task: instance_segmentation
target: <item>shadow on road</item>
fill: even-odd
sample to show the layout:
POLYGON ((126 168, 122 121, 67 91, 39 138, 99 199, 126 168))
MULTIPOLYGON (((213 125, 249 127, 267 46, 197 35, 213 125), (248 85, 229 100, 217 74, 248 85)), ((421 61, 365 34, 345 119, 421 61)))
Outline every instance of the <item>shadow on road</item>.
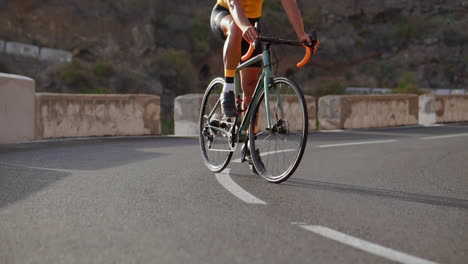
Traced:
POLYGON ((0 145, 0 208, 25 198, 72 174, 71 172, 56 171, 53 169, 74 170, 94 170, 105 169, 141 161, 156 159, 167 155, 163 148, 178 146, 191 146, 199 143, 197 139, 184 138, 144 137, 142 138, 100 138, 81 140, 40 142, 28 144, 0 145))
POLYGON ((45 168, 56 169, 83 170, 92 170, 105 169, 141 161, 155 159, 167 155, 159 151, 160 148, 171 147, 179 145, 188 145, 199 144, 195 139, 150 138, 128 138, 112 139, 95 139, 68 141, 42 142, 30 144, 23 144, 4 146, 0 146, 0 162, 6 164, 45 168), (156 151, 143 151, 149 148, 156 149, 156 151))
POLYGON ((342 184, 322 182, 302 179, 289 179, 284 185, 321 190, 337 192, 347 193, 393 199, 398 200, 421 203, 432 205, 453 207, 458 208, 468 209, 468 200, 436 196, 404 192, 370 188, 342 184))
POLYGON ((71 175, 71 173, 35 169, 4 165, 0 165, 0 208, 6 206, 24 198, 46 187, 71 175))

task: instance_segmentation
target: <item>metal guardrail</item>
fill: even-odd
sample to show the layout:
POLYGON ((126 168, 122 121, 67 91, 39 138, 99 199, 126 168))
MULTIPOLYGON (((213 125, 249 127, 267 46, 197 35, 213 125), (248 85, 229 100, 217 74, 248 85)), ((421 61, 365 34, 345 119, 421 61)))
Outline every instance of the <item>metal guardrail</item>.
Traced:
MULTIPOLYGON (((353 87, 349 87, 345 89, 345 90, 347 94, 390 94, 394 91, 393 90, 389 88, 373 88, 353 87)), ((424 88, 426 89, 421 89, 425 92, 430 93, 436 95, 459 95, 468 94, 468 89, 446 89, 440 88, 436 89, 432 89, 424 88)))
POLYGON ((349 87, 345 89, 345 90, 347 94, 388 94, 392 93, 392 89, 388 88, 371 88, 353 87, 349 87))
POLYGON ((72 53, 68 51, 37 46, 23 43, 8 41, 0 40, 0 51, 12 55, 18 55, 46 61, 52 61, 65 62, 70 63, 73 57, 72 53))

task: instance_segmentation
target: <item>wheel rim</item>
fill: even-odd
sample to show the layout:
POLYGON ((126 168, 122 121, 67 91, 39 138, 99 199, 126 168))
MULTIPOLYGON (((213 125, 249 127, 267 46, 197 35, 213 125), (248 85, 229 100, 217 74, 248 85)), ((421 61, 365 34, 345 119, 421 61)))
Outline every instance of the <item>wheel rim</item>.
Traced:
POLYGON ((307 115, 303 97, 299 90, 294 84, 287 80, 277 79, 270 88, 270 113, 273 126, 271 130, 267 129, 266 120, 266 112, 264 99, 264 95, 257 106, 258 116, 252 117, 252 124, 256 123, 258 128, 251 128, 251 139, 251 149, 256 149, 259 153, 259 159, 253 155, 254 164, 261 175, 269 181, 274 182, 280 182, 285 180, 293 173, 301 159, 306 143, 308 130, 307 115), (276 92, 278 92, 282 106, 280 107, 276 98, 276 92))
POLYGON ((222 116, 221 105, 218 103, 220 95, 222 91, 224 83, 222 79, 215 79, 209 86, 203 100, 200 112, 200 146, 202 151, 202 155, 205 163, 212 171, 218 171, 223 169, 229 161, 233 153, 229 151, 229 147, 227 137, 221 133, 211 128, 206 127, 209 121, 214 122, 217 118, 222 116), (208 119, 211 112, 215 113, 212 116, 211 120, 208 119))

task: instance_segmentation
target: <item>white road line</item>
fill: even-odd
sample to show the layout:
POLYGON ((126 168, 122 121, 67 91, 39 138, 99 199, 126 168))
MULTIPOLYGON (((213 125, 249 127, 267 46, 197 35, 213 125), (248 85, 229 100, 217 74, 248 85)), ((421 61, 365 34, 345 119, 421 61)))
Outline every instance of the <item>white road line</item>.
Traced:
POLYGON ((245 190, 233 181, 229 174, 230 170, 231 169, 224 169, 226 170, 222 173, 215 173, 216 178, 219 183, 227 190, 233 194, 235 196, 246 203, 251 204, 255 204, 266 205, 267 203, 251 194, 245 190))
POLYGON ((241 163, 241 158, 237 158, 239 159, 235 159, 230 162, 234 163, 241 163))
POLYGON ((391 140, 372 141, 357 142, 345 143, 336 144, 322 145, 315 146, 318 148, 325 148, 338 147, 344 146, 361 145, 370 144, 389 143, 398 141, 393 139, 391 140))
POLYGON ((322 130, 319 132, 324 133, 334 133, 345 132, 345 130, 343 129, 334 129, 330 130, 322 130))
POLYGON ((437 136, 425 137, 419 138, 422 140, 428 140, 439 139, 450 138, 457 137, 468 136, 468 133, 462 133, 460 134, 455 134, 445 135, 437 136))
POLYGON ((337 231, 323 226, 317 225, 298 225, 306 230, 310 231, 325 237, 369 253, 375 255, 397 262, 401 263, 422 264, 437 264, 437 263, 414 256, 372 243, 337 231))
POLYGON ((446 125, 442 124, 422 124, 419 126, 426 127, 443 127, 446 125))
MULTIPOLYGON (((288 149, 284 150, 281 150, 268 152, 262 153, 261 154, 262 157, 268 155, 275 154, 273 153, 289 152, 297 151, 297 149, 288 149)), ((230 162, 236 163, 240 163, 241 161, 241 159, 239 158, 234 160, 233 160, 230 162)))
POLYGON ((0 165, 16 167, 24 168, 29 169, 42 170, 46 170, 60 172, 71 173, 75 173, 86 172, 86 170, 75 170, 67 169, 51 168, 39 167, 29 166, 14 164, 4 163, 0 163, 0 165))

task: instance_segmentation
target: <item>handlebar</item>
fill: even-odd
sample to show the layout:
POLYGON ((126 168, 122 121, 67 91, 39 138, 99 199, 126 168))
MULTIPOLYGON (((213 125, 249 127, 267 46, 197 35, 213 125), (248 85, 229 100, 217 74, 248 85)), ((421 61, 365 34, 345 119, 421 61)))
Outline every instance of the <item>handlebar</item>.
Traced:
MULTIPOLYGON (((306 53, 304 57, 297 65, 298 68, 302 67, 307 64, 310 58, 317 50, 321 42, 317 38, 317 34, 314 30, 310 35, 312 41, 311 45, 299 41, 287 40, 271 37, 264 37, 262 36, 257 39, 257 41, 264 42, 271 44, 279 44, 295 46, 301 46, 306 49, 306 53)), ((241 57, 242 61, 249 60, 252 55, 255 49, 255 42, 251 42, 247 53, 241 57)))
POLYGON ((251 42, 248 50, 246 54, 244 54, 241 58, 242 61, 247 61, 252 55, 255 49, 255 42, 251 42))

